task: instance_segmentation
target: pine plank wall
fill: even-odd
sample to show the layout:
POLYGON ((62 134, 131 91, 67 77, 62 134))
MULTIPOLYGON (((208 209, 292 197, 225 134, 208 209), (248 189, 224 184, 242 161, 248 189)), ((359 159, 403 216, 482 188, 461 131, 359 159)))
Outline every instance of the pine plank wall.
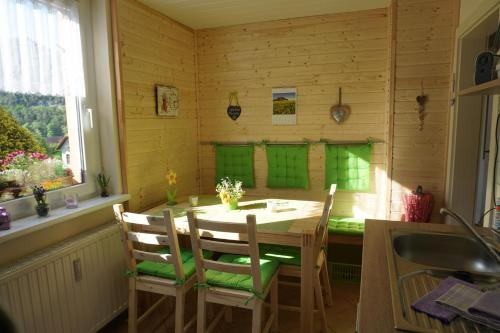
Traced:
POLYGON ((456 2, 452 0, 397 0, 395 78, 393 156, 391 211, 390 218, 399 220, 402 210, 401 194, 408 188, 412 189, 420 184, 435 195, 436 203, 434 211, 434 219, 439 220, 439 208, 444 207, 444 196, 446 172, 446 163, 450 90, 450 76, 452 63, 454 42, 454 33, 458 18, 456 2), (416 125, 415 108, 416 108, 415 97, 420 94, 422 84, 424 93, 428 96, 424 128, 421 132, 416 125))
MULTIPOLYGON (((210 145, 201 145, 201 141, 255 141, 262 140, 295 141, 304 139, 361 140, 372 137, 383 142, 374 144, 372 159, 372 189, 365 193, 340 192, 336 198, 334 209, 336 214, 398 219, 401 215, 401 193, 420 184, 436 195, 438 208, 444 199, 450 79, 454 25, 456 21, 455 0, 397 0, 390 8, 299 18, 194 31, 131 0, 117 0, 118 28, 125 125, 124 131, 128 190, 132 195, 131 210, 141 210, 165 200, 165 174, 167 166, 178 171, 180 196, 199 192, 214 193, 214 151, 210 145), (271 88, 288 86, 298 88, 297 126, 271 126, 271 88), (156 83, 177 86, 180 91, 180 113, 177 119, 158 119, 155 114, 154 87, 156 83), (343 102, 351 106, 351 115, 343 125, 337 125, 329 117, 329 108, 338 100, 338 86, 343 88, 343 102), (422 83, 428 99, 424 129, 419 132, 415 98, 420 92, 422 83), (234 122, 226 116, 230 91, 237 91, 243 114, 234 122), (387 173, 393 178, 387 182, 387 173)), ((272 190, 265 187, 267 172, 264 148, 255 147, 256 189, 247 190, 249 194, 282 197, 297 197, 319 199, 323 198, 324 145, 312 145, 309 154, 310 190, 272 190)))
POLYGON ((195 36, 193 31, 160 14, 155 12, 133 0, 119 0, 117 8, 117 20, 119 36, 123 99, 123 113, 125 125, 125 143, 127 186, 132 198, 129 203, 131 211, 140 211, 156 203, 166 200, 166 181, 165 176, 167 167, 177 171, 178 177, 179 196, 198 192, 198 129, 196 98, 195 36), (181 111, 178 118, 172 119, 157 117, 155 103, 155 84, 176 86, 180 94, 179 102, 181 111))

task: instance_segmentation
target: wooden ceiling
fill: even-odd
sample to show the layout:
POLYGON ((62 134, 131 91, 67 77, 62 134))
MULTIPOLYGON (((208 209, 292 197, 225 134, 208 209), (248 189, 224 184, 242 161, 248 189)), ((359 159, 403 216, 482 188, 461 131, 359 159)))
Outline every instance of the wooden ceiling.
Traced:
POLYGON ((248 23, 317 15, 379 8, 388 6, 389 0, 138 0, 156 10, 194 29, 200 29, 248 23))

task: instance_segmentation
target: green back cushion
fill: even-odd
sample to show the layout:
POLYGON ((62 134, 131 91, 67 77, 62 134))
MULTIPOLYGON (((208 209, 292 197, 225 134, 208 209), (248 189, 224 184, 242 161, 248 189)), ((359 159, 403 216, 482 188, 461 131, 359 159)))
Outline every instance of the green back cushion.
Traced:
MULTIPOLYGON (((176 274, 175 269, 173 264, 168 264, 150 261, 144 261, 138 264, 137 264, 136 268, 139 273, 175 280, 176 278, 176 274)), ((187 249, 181 248, 181 257, 184 273, 186 279, 195 273, 195 260, 193 256, 192 251, 187 249)), ((205 258, 211 258, 214 252, 209 251, 204 251, 203 254, 205 258)), ((171 252, 169 248, 163 248, 156 252, 159 253, 166 254, 171 252)))
POLYGON ((330 217, 328 225, 328 230, 329 234, 334 234, 354 236, 362 236, 364 233, 364 219, 360 219, 351 217, 330 217))
POLYGON ((371 144, 359 145, 339 145, 325 144, 325 189, 329 189, 331 184, 337 184, 337 189, 341 190, 366 191, 370 191, 370 172, 371 144))
MULTIPOLYGON (((253 291, 253 280, 251 275, 229 273, 212 270, 207 270, 206 275, 207 283, 211 285, 233 289, 243 290, 251 292, 253 291)), ((271 280, 279 265, 277 261, 265 259, 260 259, 261 280, 263 289, 265 289, 271 280)), ((218 260, 219 262, 240 264, 243 265, 250 265, 250 258, 251 257, 231 254, 223 254, 218 260)))
POLYGON ((232 146, 216 145, 215 149, 216 155, 216 174, 215 183, 217 183, 223 178, 228 177, 233 180, 237 180, 242 181, 243 186, 249 188, 255 188, 254 171, 253 165, 254 163, 254 149, 253 145, 243 146, 232 146))
POLYGON ((306 189, 309 187, 308 170, 308 145, 267 145, 266 149, 268 165, 268 171, 267 186, 270 188, 297 188, 306 189))
POLYGON ((261 258, 278 261, 281 264, 299 266, 301 265, 301 251, 300 247, 289 246, 269 244, 259 244, 259 251, 261 258))

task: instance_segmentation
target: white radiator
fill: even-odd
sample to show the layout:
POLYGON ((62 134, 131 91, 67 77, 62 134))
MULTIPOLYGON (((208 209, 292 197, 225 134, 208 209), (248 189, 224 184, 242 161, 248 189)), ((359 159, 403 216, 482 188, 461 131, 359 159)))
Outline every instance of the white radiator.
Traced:
POLYGON ((33 333, 38 332, 56 333, 61 332, 78 333, 95 332, 104 326, 127 306, 127 287, 126 272, 123 250, 117 225, 105 225, 47 249, 4 268, 0 272, 0 305, 13 320, 19 332, 33 333))

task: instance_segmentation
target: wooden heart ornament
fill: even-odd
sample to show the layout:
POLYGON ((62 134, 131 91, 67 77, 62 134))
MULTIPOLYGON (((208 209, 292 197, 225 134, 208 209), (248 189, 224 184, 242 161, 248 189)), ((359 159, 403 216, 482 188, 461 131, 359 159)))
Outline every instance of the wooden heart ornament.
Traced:
POLYGON ((339 124, 340 124, 346 120, 350 114, 350 107, 342 104, 342 92, 340 87, 339 89, 339 102, 338 104, 331 107, 330 112, 331 117, 339 124))
POLYGON ((233 93, 230 93, 229 101, 229 105, 227 109, 227 113, 230 118, 234 121, 240 117, 241 113, 241 108, 239 105, 237 94, 236 92, 231 92, 233 93))

